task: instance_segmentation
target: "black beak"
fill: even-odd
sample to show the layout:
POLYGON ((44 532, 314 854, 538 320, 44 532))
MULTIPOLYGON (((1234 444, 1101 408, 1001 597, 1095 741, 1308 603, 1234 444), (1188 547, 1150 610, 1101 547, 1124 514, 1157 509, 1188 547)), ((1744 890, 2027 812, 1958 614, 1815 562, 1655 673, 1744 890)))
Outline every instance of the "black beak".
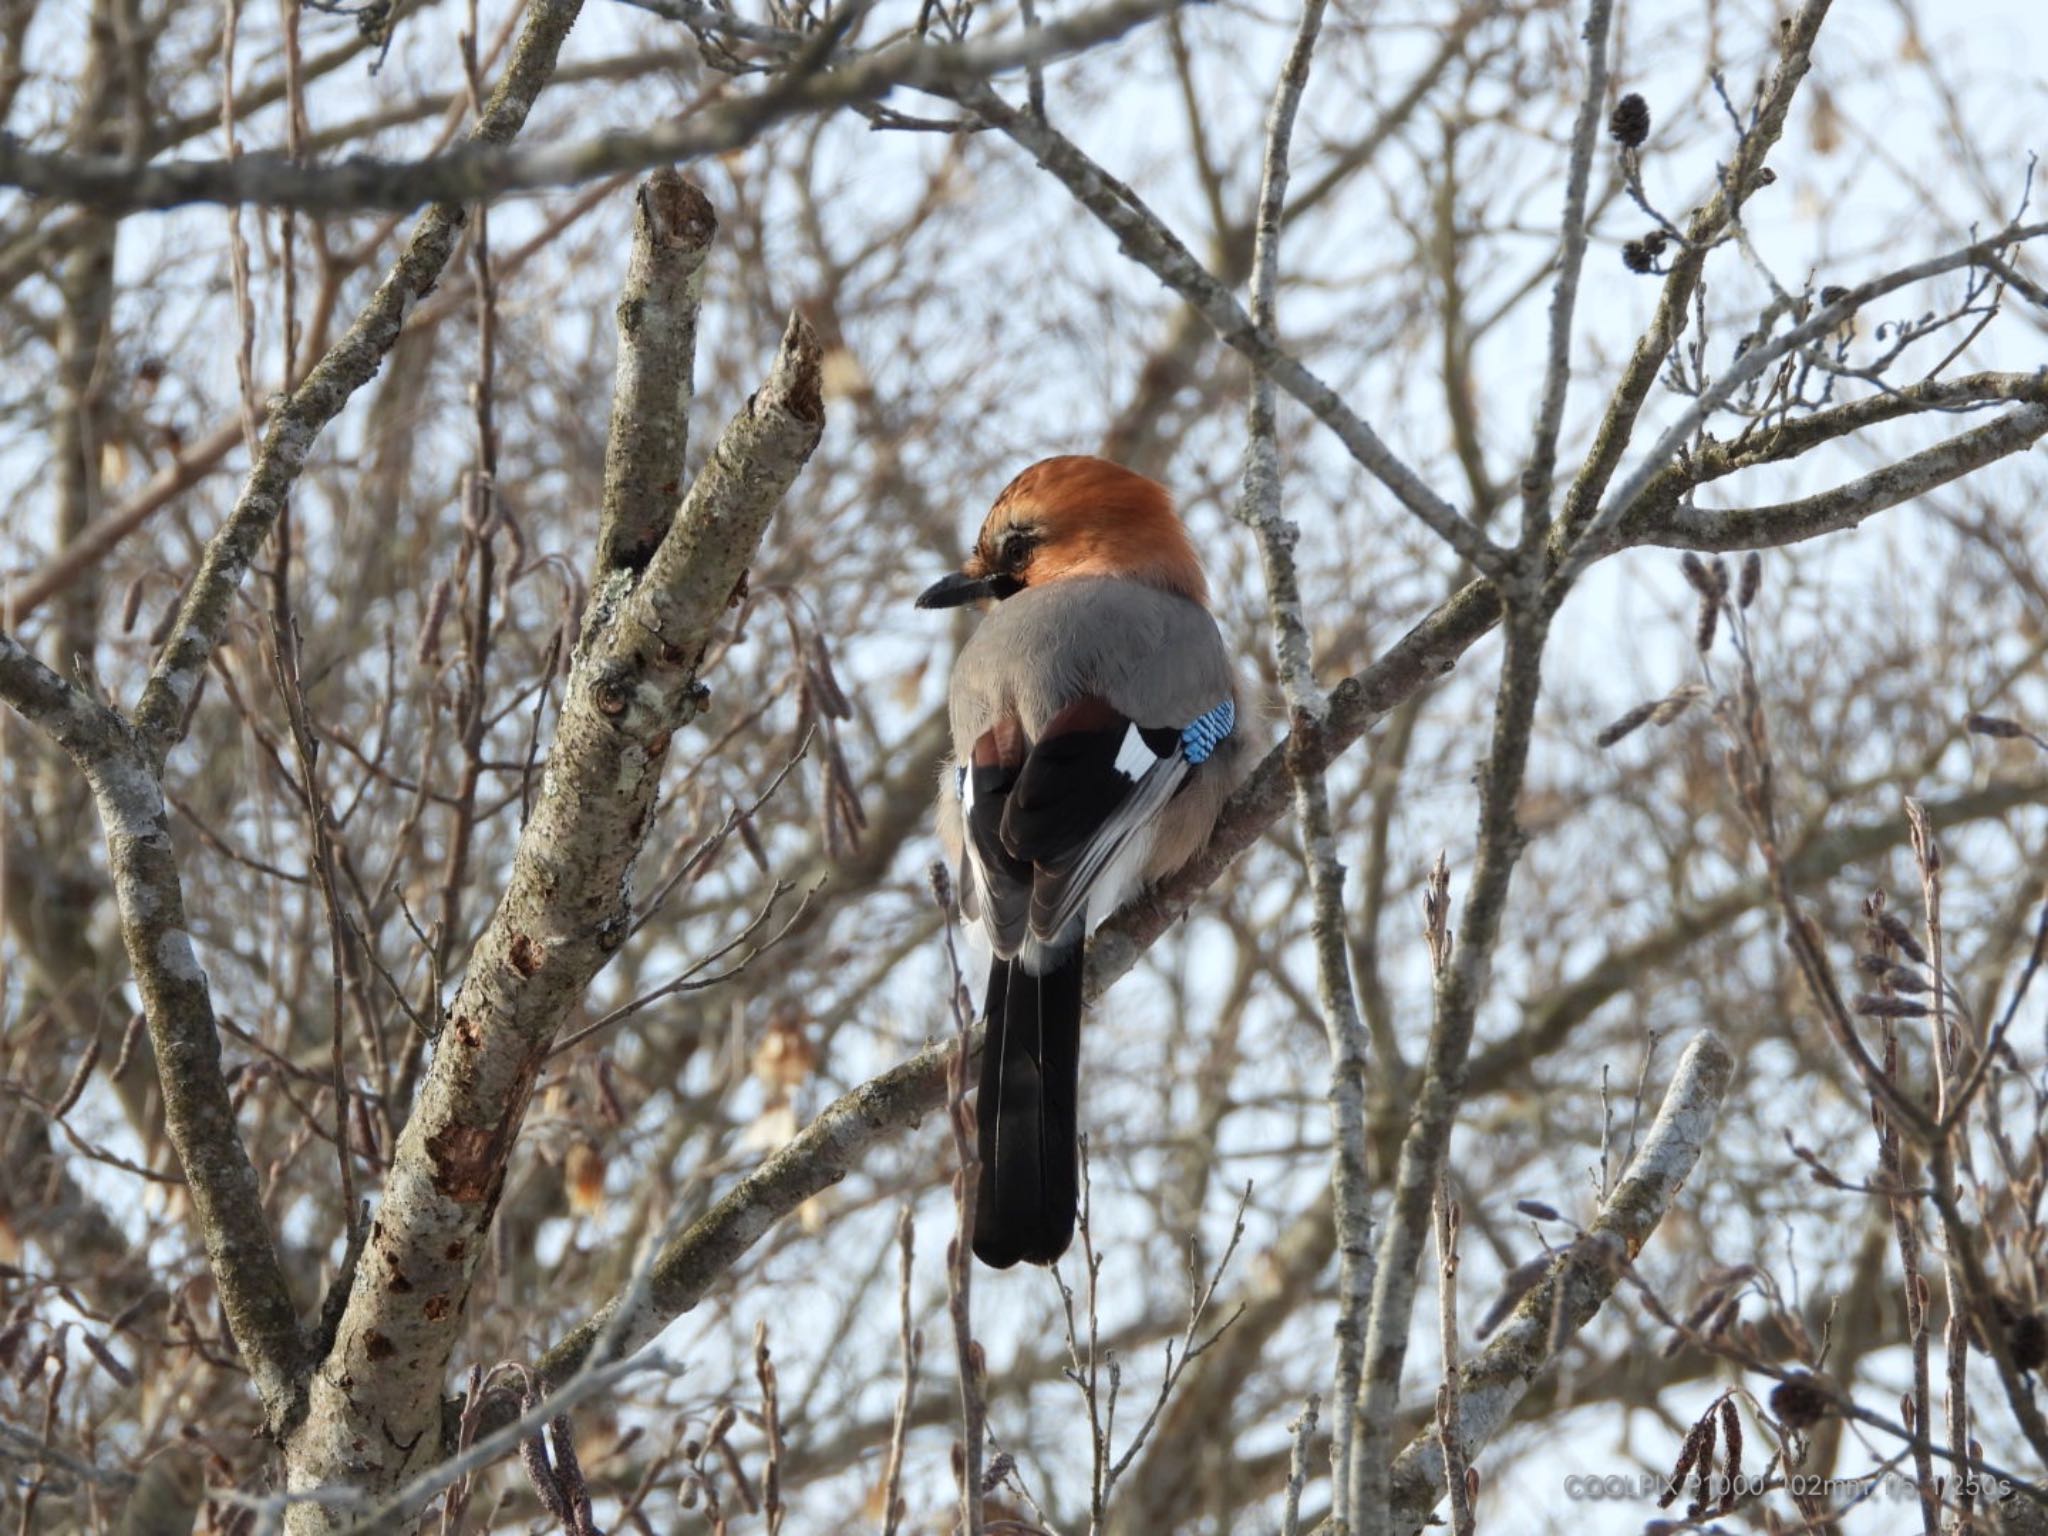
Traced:
POLYGON ((998 577, 972 577, 960 572, 953 572, 941 578, 918 596, 915 606, 921 609, 938 609, 958 606, 1003 595, 997 589, 998 577))

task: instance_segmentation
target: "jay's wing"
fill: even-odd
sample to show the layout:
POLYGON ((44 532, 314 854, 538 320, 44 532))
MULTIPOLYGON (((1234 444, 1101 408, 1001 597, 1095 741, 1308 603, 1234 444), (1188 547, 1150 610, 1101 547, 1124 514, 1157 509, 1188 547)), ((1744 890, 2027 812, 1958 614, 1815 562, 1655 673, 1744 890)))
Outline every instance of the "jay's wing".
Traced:
POLYGON ((1033 874, 1029 861, 1016 856, 1003 845, 1000 830, 1012 793, 1027 758, 1028 744, 1015 718, 1006 716, 974 743, 967 760, 958 766, 956 784, 963 826, 962 885, 971 895, 962 908, 978 916, 998 957, 1014 956, 1026 938, 1033 874))
POLYGON ((1227 701, 1187 728, 1140 727, 1104 699, 1090 695, 1071 702, 1051 718, 1005 788, 994 840, 1008 860, 1029 866, 1028 936, 1044 944, 1057 944, 1088 915, 1090 897, 1101 890, 1112 903, 1126 896, 1149 845, 1153 822, 1234 722, 1234 708, 1227 701))

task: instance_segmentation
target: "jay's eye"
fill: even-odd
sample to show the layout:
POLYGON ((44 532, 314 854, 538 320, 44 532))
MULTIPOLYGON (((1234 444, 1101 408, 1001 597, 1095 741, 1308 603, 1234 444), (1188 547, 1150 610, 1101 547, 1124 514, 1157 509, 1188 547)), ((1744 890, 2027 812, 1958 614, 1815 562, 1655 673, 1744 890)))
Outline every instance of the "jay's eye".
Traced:
POLYGON ((1013 574, 1021 570, 1029 561, 1031 555, 1039 540, 1035 531, 1024 528, 1014 528, 1004 534, 998 546, 995 564, 1002 571, 1013 574))

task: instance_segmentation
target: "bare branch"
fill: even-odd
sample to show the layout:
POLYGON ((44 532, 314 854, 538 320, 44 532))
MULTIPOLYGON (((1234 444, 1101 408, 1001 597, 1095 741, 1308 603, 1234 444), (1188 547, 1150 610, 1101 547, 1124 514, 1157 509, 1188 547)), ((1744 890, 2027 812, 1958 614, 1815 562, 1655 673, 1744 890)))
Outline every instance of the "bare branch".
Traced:
POLYGON ((1487 988, 1512 876, 1526 841, 1516 815, 1529 750, 1550 613, 1547 607, 1508 612, 1491 738, 1479 776, 1478 852, 1449 963, 1436 974, 1432 1025, 1413 1110, 1397 1161, 1393 1193, 1381 1233, 1367 1333, 1365 1375, 1358 1404, 1360 1442, 1354 1462, 1351 1502, 1354 1530, 1364 1533, 1392 1530, 1394 1506, 1390 1483, 1394 1421, 1412 1318, 1419 1261, 1430 1224, 1429 1215, 1467 1082, 1467 1065, 1479 1004, 1487 988))
MULTIPOLYGON (((1749 348, 1669 425, 1638 466, 1615 487, 1597 514, 1583 519, 1583 527, 1555 580, 1568 583, 1597 555, 1607 532, 1618 524, 1648 487, 1711 416, 1776 361, 1832 333, 1870 301, 1945 272, 1976 266, 2014 245, 2048 235, 2048 222, 2010 225, 1989 238, 1897 269, 1848 290, 1778 337, 1749 348)), ((2032 421, 2024 412, 2014 412, 2026 425, 2032 421)))
POLYGON ((615 568, 643 569, 666 535, 680 499, 704 265, 717 222, 705 195, 671 169, 651 175, 637 196, 632 251, 617 311, 619 354, 606 459, 606 472, 595 579, 600 582, 615 568))
POLYGON ((1623 531, 1666 547, 1711 551, 1733 551, 1780 546, 1859 526, 1866 518, 1898 506, 2032 446, 2048 433, 2048 402, 2017 407, 1984 424, 1828 490, 1786 502, 1742 508, 1690 508, 1673 511, 1657 519, 1625 520, 1623 531))
POLYGON ((1729 230, 1742 202, 1756 190, 1767 158, 1782 133, 1794 99, 1811 66, 1811 51, 1833 0, 1809 0, 1782 26, 1778 66, 1766 88, 1755 120, 1712 196, 1693 216, 1661 291, 1656 313, 1633 350, 1595 434, 1592 449, 1574 480, 1550 544, 1554 553, 1571 544, 1594 515, 1634 431, 1635 424, 1671 348, 1682 331, 1710 249, 1729 230))
MULTIPOLYGON (((1843 404, 1774 422, 1767 430, 1745 431, 1730 440, 1693 444, 1681 461, 1668 463, 1653 477, 1615 527, 1614 542, 1681 547, 1693 524, 1716 513, 1686 504, 1689 491, 1756 466, 1781 463, 1875 425, 1919 414, 1961 414, 2002 402, 2048 404, 2048 378, 2037 372, 1983 372, 1946 380, 1934 379, 1878 391, 1843 404)), ((1772 547, 1787 540, 1776 539, 1771 528, 1757 528, 1757 542, 1729 547, 1772 547)))
POLYGON ((1588 70, 1572 138, 1559 243, 1558 274, 1553 287, 1549 318, 1548 354, 1530 455, 1522 477, 1523 515, 1522 548, 1533 552, 1549 527, 1557 449, 1570 377, 1572 326, 1580 277, 1588 240, 1587 200, 1592 161, 1607 92, 1607 42, 1613 7, 1612 0, 1591 0, 1584 29, 1588 70))
POLYGON ((822 431, 817 343, 807 324, 793 316, 767 382, 728 425, 643 578, 617 569, 593 595, 541 786, 519 840, 506 892, 479 940, 387 1175, 384 1201, 355 1277, 329 1363, 314 1379, 308 1419, 292 1447, 293 1488, 355 1481, 386 1490, 430 1463, 440 1450, 440 1383, 531 1094, 562 1019, 626 936, 631 920, 629 872, 644 840, 670 739, 703 705, 697 675, 706 643, 757 548, 769 518, 802 467, 822 431), (361 1447, 396 1443, 402 1455, 376 1454, 361 1447))
MULTIPOLYGON (((1467 1454, 1475 1453, 1500 1431, 1531 1383, 1604 1304, 1627 1267, 1669 1211, 1706 1144, 1734 1072, 1734 1058, 1716 1035, 1702 1031, 1689 1043, 1639 1151, 1585 1235, 1561 1253, 1545 1279, 1528 1292, 1486 1350, 1460 1368, 1460 1436, 1467 1454)), ((1410 1533, 1422 1525, 1444 1494, 1442 1447, 1433 1427, 1403 1449, 1393 1468, 1392 1493, 1396 1530, 1410 1533)))
POLYGON ((385 161, 360 157, 329 165, 298 165, 281 156, 248 154, 232 160, 163 162, 138 165, 124 159, 37 151, 0 134, 0 186, 114 212, 168 209, 195 203, 256 204, 313 211, 407 211, 429 202, 457 204, 491 201, 515 192, 560 186, 712 156, 750 142, 779 121, 879 98, 898 88, 946 92, 967 89, 996 74, 1065 57, 1105 43, 1174 7, 1181 0, 1110 0, 1092 11, 1048 23, 1018 37, 937 46, 909 36, 825 70, 792 69, 758 95, 721 100, 696 113, 640 132, 516 149, 503 147, 510 136, 476 137, 461 150, 417 161, 385 161))
MULTIPOLYGON (((1358 1395, 1367 1300, 1372 1284, 1370 1188, 1365 1118, 1366 1035, 1353 987, 1336 829, 1323 769, 1298 750, 1289 755, 1288 765, 1312 905, 1311 931, 1317 963, 1318 995, 1330 1058, 1331 1176, 1339 1255, 1334 1402, 1348 1406, 1358 1395)), ((1254 372, 1247 414, 1247 443, 1238 516, 1258 535, 1276 663, 1291 723, 1290 744, 1303 744, 1328 711, 1313 674, 1313 654, 1294 551, 1301 532, 1283 513, 1274 385, 1268 374, 1254 372)), ((1251 322, 1269 334, 1277 329, 1274 297, 1293 128, 1324 14, 1324 0, 1307 0, 1268 114, 1250 286, 1251 322)), ((1340 1408, 1333 1425, 1336 1519, 1347 1520, 1354 1419, 1340 1408)))
POLYGON ((256 1173, 237 1129, 235 1110, 220 1069, 220 1039, 206 979, 193 950, 162 788, 121 718, 36 661, 9 637, 0 636, 0 696, 53 737, 71 756, 90 785, 103 830, 124 939, 156 1055, 167 1130, 178 1157, 228 1322, 275 1430, 294 1412, 302 1347, 295 1309, 272 1240, 256 1173))
MULTIPOLYGON (((372 376, 399 335, 408 312, 438 281, 467 215, 458 204, 443 202, 424 215, 398 260, 346 333, 272 416, 259 454, 233 510, 213 538, 135 711, 136 732, 152 765, 159 765, 182 736, 200 681, 225 627, 242 578, 275 524, 319 435, 372 376)), ((502 145, 515 136, 547 80, 583 0, 537 0, 509 65, 470 136, 475 145, 502 145)), ((253 162, 246 157, 227 164, 243 168, 253 162)), ((0 141, 0 164, 11 151, 0 141)))
POLYGON ((1240 305, 1132 189, 1112 177, 1066 137, 1035 117, 1014 110, 985 85, 953 91, 954 98, 1029 152, 1117 237, 1124 253, 1150 271, 1197 310, 1222 339, 1306 407, 1338 436, 1352 456, 1393 493, 1397 500, 1483 573, 1499 574, 1504 557, 1465 516, 1428 486, 1339 395, 1290 353, 1240 305))

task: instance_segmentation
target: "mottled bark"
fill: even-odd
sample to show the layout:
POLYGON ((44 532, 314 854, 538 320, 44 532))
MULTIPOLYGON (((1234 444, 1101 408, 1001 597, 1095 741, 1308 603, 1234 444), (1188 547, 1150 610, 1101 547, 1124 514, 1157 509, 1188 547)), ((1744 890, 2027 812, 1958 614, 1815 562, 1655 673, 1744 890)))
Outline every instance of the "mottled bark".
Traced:
POLYGON ((167 1127, 232 1334, 274 1429, 283 1426, 294 1410, 301 1350, 296 1314, 270 1235, 256 1174, 237 1130, 233 1106, 219 1068, 220 1040, 205 976, 192 949, 161 783, 126 722, 29 656, 11 638, 0 636, 0 695, 72 756, 90 787, 102 826, 126 946, 157 1058, 167 1127))
POLYGON ((681 495, 704 264, 716 227, 716 218, 704 194, 671 169, 651 175, 637 196, 632 252, 616 312, 620 344, 605 462, 605 493, 597 556, 597 580, 622 567, 643 570, 667 533, 681 495))
MULTIPOLYGON (((308 1416, 287 1444, 287 1484, 300 1493, 337 1485, 372 1497, 390 1493, 441 1458, 441 1386, 529 1100, 559 1025, 629 932, 632 867, 641 849, 671 739, 702 707, 697 668, 773 514, 822 432, 817 345, 806 323, 793 318, 768 381, 726 429, 642 578, 620 568, 594 593, 532 812, 521 834, 504 896, 476 944, 398 1146, 329 1356, 311 1380, 308 1416)), ((312 1502, 292 1506, 290 1529, 306 1533, 345 1528, 347 1511, 312 1502)))

